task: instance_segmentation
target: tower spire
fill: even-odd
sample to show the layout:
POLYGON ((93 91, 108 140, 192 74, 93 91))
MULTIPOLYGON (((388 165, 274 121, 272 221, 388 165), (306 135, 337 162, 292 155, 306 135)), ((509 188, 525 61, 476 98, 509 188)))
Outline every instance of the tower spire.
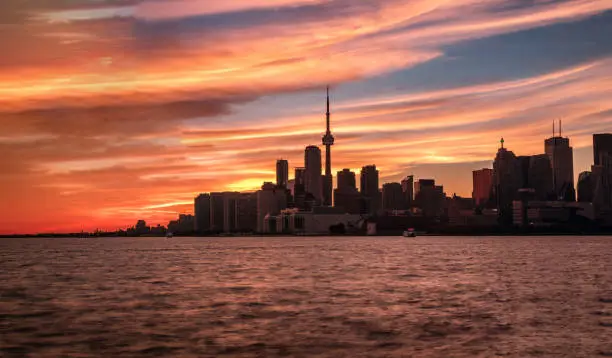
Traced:
POLYGON ((330 133, 330 111, 329 92, 329 84, 326 89, 327 93, 326 98, 326 133, 330 133))

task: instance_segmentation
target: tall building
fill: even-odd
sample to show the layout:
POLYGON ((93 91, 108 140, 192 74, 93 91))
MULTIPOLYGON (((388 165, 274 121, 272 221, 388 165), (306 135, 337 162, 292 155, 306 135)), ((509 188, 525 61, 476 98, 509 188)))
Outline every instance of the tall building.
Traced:
POLYGON ((288 174, 289 168, 288 161, 283 159, 278 159, 276 165, 276 185, 280 188, 287 188, 288 184, 288 174))
POLYGON ((292 190, 292 194, 294 199, 294 204, 296 208, 303 210, 305 209, 305 198, 306 194, 305 187, 305 168, 301 167, 295 168, 293 191, 292 190))
POLYGON ((201 234, 209 231, 211 225, 210 218, 211 198, 210 194, 199 194, 194 200, 195 226, 194 228, 197 233, 201 234))
POLYGON ((410 175, 401 181, 402 190, 404 195, 404 208, 407 209, 411 208, 413 206, 414 198, 414 176, 410 175))
POLYGON ((553 172, 553 187, 558 199, 569 201, 575 201, 574 177, 573 164, 573 149, 570 145, 570 140, 561 136, 561 134, 558 136, 554 136, 545 140, 545 152, 550 160, 553 172))
POLYGON ((215 232, 232 232, 237 230, 236 207, 240 193, 236 192, 216 192, 210 194, 210 231, 215 232))
POLYGON ((326 132, 322 139, 322 143, 325 147, 326 152, 325 171, 325 175, 322 181, 322 198, 324 206, 332 206, 332 195, 333 179, 331 171, 331 147, 334 143, 334 137, 331 133, 330 128, 330 116, 329 93, 329 86, 327 87, 326 116, 326 132))
POLYGON ((612 156, 612 134, 608 133, 604 133, 602 134, 594 134, 593 137, 594 162, 594 165, 602 165, 601 154, 607 154, 612 156))
POLYGON ((486 205, 489 199, 491 191, 493 179, 493 169, 484 168, 482 169, 473 171, 473 186, 472 197, 476 206, 482 206, 486 205))
POLYGON ((320 204, 322 201, 322 185, 321 176, 322 172, 321 161, 321 150, 316 146, 308 146, 305 150, 305 164, 304 179, 305 191, 314 197, 316 204, 320 204))
POLYGON ((237 231, 237 204, 239 199, 240 193, 236 192, 224 192, 223 195, 223 232, 228 233, 237 231))
POLYGON ((360 189, 362 197, 364 201, 363 213, 374 214, 380 210, 381 206, 381 195, 379 187, 379 171, 377 170, 375 165, 370 165, 362 167, 360 175, 360 189))
POLYGON ((535 199, 540 200, 548 200, 554 192, 553 181, 553 174, 551 162, 549 158, 545 153, 541 155, 534 155, 529 157, 529 166, 526 173, 527 181, 527 188, 531 188, 534 189, 535 199))
MULTIPOLYGON (((262 185, 261 190, 257 191, 256 195, 257 197, 257 232, 270 232, 269 228, 265 228, 266 216, 276 216, 287 207, 287 197, 285 189, 277 188, 273 183, 267 182, 262 185)), ((271 232, 276 232, 273 229, 271 232)))
POLYGON ((577 200, 580 202, 592 203, 594 198, 595 184, 595 178, 590 171, 586 171, 579 174, 577 186, 577 200))
POLYGON ((353 214, 359 214, 361 210, 361 197, 356 186, 356 182, 355 173, 347 169, 337 172, 337 187, 334 191, 334 206, 343 209, 346 213, 353 214))
POLYGON ((424 216, 429 217, 436 217, 442 214, 444 207, 445 196, 443 186, 439 186, 435 185, 435 180, 431 179, 421 179, 415 184, 415 188, 419 188, 417 192, 415 189, 415 205, 421 209, 424 216))
POLYGON ((518 159, 512 151, 508 151, 504 146, 503 137, 500 142, 501 146, 496 155, 493 165, 493 190, 492 190, 499 215, 504 223, 511 224, 513 217, 513 202, 517 197, 518 191, 523 185, 524 180, 520 163, 518 159))
POLYGON ((387 211, 399 210, 403 210, 405 206, 405 197, 402 188, 402 184, 395 182, 383 184, 382 189, 382 208, 387 211))
POLYGON ((238 198, 236 205, 236 223, 237 231, 242 232, 253 232, 257 230, 257 195, 254 193, 241 193, 238 198))
POLYGON ((224 228, 225 204, 224 193, 218 192, 214 192, 210 194, 210 231, 215 232, 222 232, 224 228))

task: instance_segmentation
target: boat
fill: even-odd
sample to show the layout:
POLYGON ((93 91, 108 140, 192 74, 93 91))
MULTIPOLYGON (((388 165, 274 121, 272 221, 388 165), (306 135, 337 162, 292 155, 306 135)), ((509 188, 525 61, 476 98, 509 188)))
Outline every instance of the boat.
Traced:
POLYGON ((416 237, 416 231, 415 233, 414 229, 411 228, 406 230, 403 233, 403 237, 416 237))
POLYGON ((172 238, 173 237, 173 233, 171 232, 167 232, 166 237, 168 239, 172 238))

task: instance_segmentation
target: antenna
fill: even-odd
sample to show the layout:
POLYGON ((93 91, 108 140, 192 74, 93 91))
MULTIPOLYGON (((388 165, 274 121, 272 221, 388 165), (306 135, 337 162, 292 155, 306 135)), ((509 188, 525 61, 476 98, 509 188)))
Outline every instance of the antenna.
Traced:
POLYGON ((555 132, 555 122, 554 119, 552 125, 553 123, 553 136, 552 137, 554 138, 556 133, 555 132))
POLYGON ((559 123, 559 132, 561 138, 562 136, 562 121, 560 118, 559 123))

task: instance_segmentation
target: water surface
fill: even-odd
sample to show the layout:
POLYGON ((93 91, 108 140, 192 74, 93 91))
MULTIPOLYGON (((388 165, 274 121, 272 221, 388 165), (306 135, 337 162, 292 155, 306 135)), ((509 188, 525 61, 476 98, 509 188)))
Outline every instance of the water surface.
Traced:
POLYGON ((482 238, 453 237, 383 238, 289 238, 171 238, 27 239, 0 239, 0 356, 15 357, 103 356, 258 357, 292 356, 297 357, 494 357, 577 357, 612 356, 612 237, 518 237, 482 238))

